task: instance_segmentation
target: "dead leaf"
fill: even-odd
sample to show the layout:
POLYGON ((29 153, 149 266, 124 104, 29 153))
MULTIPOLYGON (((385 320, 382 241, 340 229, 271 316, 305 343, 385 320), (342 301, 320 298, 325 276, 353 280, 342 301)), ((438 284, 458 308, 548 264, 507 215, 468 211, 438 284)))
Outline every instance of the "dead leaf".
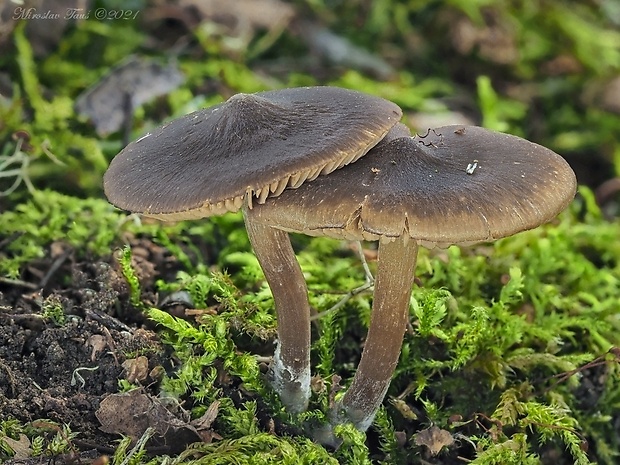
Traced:
POLYGON ((106 433, 127 435, 135 441, 142 436, 148 427, 155 429, 155 435, 152 440, 161 445, 169 447, 172 453, 181 451, 190 443, 201 441, 201 436, 195 427, 172 414, 157 398, 145 393, 140 388, 126 393, 110 395, 103 400, 95 414, 101 425, 100 429, 106 433))
POLYGON ((87 345, 92 347, 91 361, 95 361, 99 353, 103 351, 107 347, 107 343, 106 339, 103 335, 97 334, 93 334, 87 341, 87 345))
POLYGON ((296 14, 294 6, 280 0, 181 0, 168 5, 167 11, 183 21, 190 30, 198 26, 206 31, 210 37, 219 37, 224 52, 232 56, 241 54, 255 56, 259 55, 269 48, 289 26, 296 14), (257 37, 258 30, 267 32, 257 37))
POLYGON ((331 385, 328 396, 329 402, 329 409, 333 409, 336 404, 336 400, 335 399, 338 392, 344 389, 344 387, 340 385, 342 379, 338 374, 333 374, 331 380, 331 385))
POLYGON ((141 382, 145 381, 147 377, 149 372, 148 367, 148 361, 147 357, 143 356, 139 356, 133 359, 128 359, 123 362, 122 366, 125 370, 126 374, 126 378, 129 383, 141 382))
POLYGON ((210 429, 213 422, 216 418, 219 412, 220 401, 213 401, 209 406, 204 414, 200 417, 196 419, 191 421, 190 424, 195 427, 198 431, 210 429))
POLYGON ((345 38, 314 22, 310 22, 300 21, 296 26, 297 32, 314 54, 337 66, 355 69, 367 73, 380 80, 388 80, 395 76, 395 69, 381 57, 368 51, 345 38))
POLYGON ((448 447, 454 444, 454 439, 450 432, 439 428, 433 425, 429 428, 425 429, 414 435, 415 444, 419 446, 425 446, 433 457, 439 454, 443 447, 448 447))
POLYGON ((407 118, 407 122, 409 126, 418 131, 424 131, 428 128, 440 127, 450 125, 476 125, 475 119, 462 112, 447 110, 446 111, 420 112, 411 113, 407 118))
POLYGON ((545 62, 541 66, 541 71, 550 76, 558 76, 572 74, 577 74, 583 72, 583 66, 577 58, 568 54, 561 54, 545 62))
POLYGON ((166 372, 166 371, 164 367, 160 365, 156 365, 149 373, 148 376, 151 380, 156 382, 161 380, 164 376, 166 372))
POLYGON ((513 64, 519 60, 519 50, 516 42, 515 33, 509 22, 505 20, 499 12, 489 9, 484 16, 485 24, 481 26, 476 24, 467 17, 463 16, 452 20, 451 31, 451 37, 454 48, 462 55, 467 55, 476 49, 480 56, 492 62, 500 64, 513 64))
POLYGON ((190 424, 195 427, 203 442, 208 444, 211 443, 215 440, 221 440, 222 436, 215 432, 211 427, 212 424, 215 420, 219 412, 220 401, 214 401, 210 405, 205 413, 199 418, 191 421, 190 424))
POLYGON ((0 439, 5 443, 14 451, 13 460, 21 460, 30 457, 31 453, 31 442, 25 434, 20 434, 18 440, 15 440, 9 437, 5 436, 0 436, 0 439))
POLYGON ((324 380, 321 376, 317 375, 311 377, 311 389, 313 393, 317 393, 317 394, 325 392, 327 388, 324 380))
POLYGON ((158 96, 166 94, 177 87, 184 81, 184 77, 174 64, 164 65, 152 60, 131 56, 105 76, 97 83, 81 94, 77 99, 75 107, 77 112, 89 117, 95 126, 97 134, 102 137, 117 131, 127 125, 130 121, 134 110, 141 105, 158 96))

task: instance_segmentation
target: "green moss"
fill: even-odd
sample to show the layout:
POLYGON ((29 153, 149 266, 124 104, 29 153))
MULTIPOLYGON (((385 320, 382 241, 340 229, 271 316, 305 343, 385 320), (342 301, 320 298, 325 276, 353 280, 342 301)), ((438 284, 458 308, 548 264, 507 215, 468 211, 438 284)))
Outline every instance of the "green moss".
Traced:
POLYGON ((334 85, 358 90, 378 96, 395 102, 405 110, 410 110, 423 111, 427 110, 431 99, 448 95, 454 91, 453 86, 444 80, 431 78, 422 80, 417 78, 412 74, 406 71, 399 73, 398 79, 393 82, 378 82, 365 76, 357 71, 348 71, 341 76, 331 84, 334 85))
MULTIPOLYGON (((411 315, 414 332, 406 336, 400 361, 388 395, 397 396, 419 414, 408 417, 389 408, 378 416, 375 427, 387 457, 410 457, 414 448, 397 444, 394 431, 404 428, 420 429, 423 424, 435 423, 468 437, 477 447, 476 463, 538 463, 542 449, 565 449, 576 463, 589 463, 584 448, 584 437, 592 438, 606 463, 613 463, 617 437, 600 433, 601 427, 575 395, 584 387, 574 373, 619 343, 616 313, 620 284, 620 269, 616 239, 620 234, 620 225, 604 221, 588 190, 582 189, 580 199, 554 223, 486 246, 421 252, 419 276, 425 287, 413 289, 411 315), (449 419, 457 416, 465 421, 449 425, 449 419)), ((245 388, 261 396, 270 395, 250 357, 238 351, 246 336, 273 337, 274 320, 272 299, 253 256, 239 250, 224 262, 236 269, 232 275, 179 273, 177 283, 159 283, 160 289, 167 292, 186 290, 198 307, 217 308, 216 313, 203 316, 198 327, 153 310, 150 316, 167 328, 167 338, 184 362, 177 375, 164 383, 165 391, 207 402, 222 398, 222 390, 213 384, 218 366, 225 366, 228 373, 241 379, 245 388)), ((313 408, 326 409, 329 403, 330 378, 335 372, 345 376, 345 386, 354 366, 348 354, 360 354, 358 339, 364 335, 372 296, 363 293, 350 298, 340 309, 325 314, 317 321, 320 334, 313 344, 314 369, 327 385, 312 400, 313 408)), ((320 311, 330 309, 343 295, 329 292, 360 286, 364 280, 363 270, 354 253, 333 240, 303 240, 299 258, 310 288, 311 303, 320 311)), ((341 433, 346 445, 335 455, 345 463, 364 463, 368 452, 362 437, 343 427, 341 433)), ((229 404, 221 418, 234 436, 254 438, 263 434, 237 415, 245 415, 229 404)), ((610 380, 598 406, 600 415, 612 416, 614 401, 604 404, 604 398, 618 399, 616 360, 612 356, 604 368, 610 380)), ((300 428, 325 420, 313 410, 296 419, 281 417, 300 428)), ((273 415, 282 415, 276 399, 271 398, 273 415)), ((241 240, 240 250, 248 246, 241 240)))
POLYGON ((233 335, 240 333, 246 335, 263 339, 273 337, 275 321, 273 315, 259 309, 251 303, 243 303, 239 292, 225 275, 220 274, 204 275, 198 278, 189 278, 181 272, 179 284, 166 289, 187 290, 195 303, 206 303, 209 298, 217 302, 218 310, 216 314, 207 312, 200 317, 200 326, 195 326, 183 320, 177 319, 164 312, 154 309, 148 311, 149 317, 166 329, 164 340, 173 347, 183 364, 174 377, 168 378, 163 382, 163 390, 174 396, 189 395, 202 401, 206 399, 215 400, 220 391, 213 383, 217 374, 216 365, 221 366, 231 375, 239 377, 247 389, 253 390, 265 396, 269 396, 259 373, 257 361, 248 353, 238 351, 233 335))
POLYGON ((336 454, 340 463, 348 463, 358 465, 369 465, 372 463, 369 456, 369 451, 365 441, 365 434, 355 429, 355 427, 351 424, 342 424, 334 427, 334 433, 336 437, 342 441, 342 446, 338 450, 336 454))
POLYGON ((141 288, 139 280, 132 265, 132 255, 130 246, 125 246, 122 251, 119 261, 122 273, 129 287, 130 292, 130 303, 135 307, 142 308, 142 304, 140 299, 141 295, 141 288))
POLYGON ((270 465, 326 464, 335 465, 340 463, 324 449, 308 439, 298 438, 279 437, 263 432, 256 432, 250 435, 245 435, 235 439, 228 439, 210 444, 197 444, 183 453, 175 460, 175 464, 192 463, 198 465, 223 465, 233 463, 243 464, 270 465))
POLYGON ((64 307, 59 297, 53 294, 44 299, 41 310, 42 310, 42 317, 47 320, 58 326, 63 326, 66 322, 66 317, 64 307))
POLYGON ((121 226, 124 222, 124 215, 115 212, 112 206, 100 199, 80 199, 64 195, 56 191, 34 191, 30 200, 17 205, 13 209, 0 214, 0 238, 7 243, 4 247, 5 256, 0 262, 0 274, 13 277, 20 276, 20 267, 28 262, 45 256, 47 247, 54 241, 61 241, 79 249, 80 254, 92 254, 98 256, 110 254, 112 245, 118 239, 121 226))
POLYGON ((47 420, 37 420, 27 424, 23 424, 16 420, 12 419, 0 422, 0 459, 4 461, 9 460, 15 456, 15 450, 11 447, 12 441, 19 441, 23 447, 24 443, 28 444, 31 457, 51 457, 74 452, 75 450, 72 440, 76 437, 76 433, 72 431, 69 425, 58 425, 57 423, 47 420))
MULTIPOLYGON (((44 98, 42 85, 40 81, 40 65, 35 61, 31 47, 24 33, 25 21, 17 26, 14 36, 16 48, 16 59, 19 70, 24 99, 22 99, 19 91, 5 107, 0 101, 0 115, 6 114, 8 124, 0 127, 0 137, 10 131, 25 131, 30 135, 32 148, 29 156, 31 163, 26 174, 35 186, 42 179, 46 179, 48 187, 68 185, 77 186, 88 192, 99 191, 100 177, 108 164, 96 139, 75 132, 76 117, 73 109, 74 99, 67 94, 67 89, 62 93, 55 93, 51 99, 44 98), (46 154, 53 153, 53 158, 49 159, 46 154), (25 116, 32 111, 32 119, 25 116)), ((79 68, 73 71, 79 74, 79 68)))
POLYGON ((478 102, 482 115, 482 126, 498 131, 511 133, 522 136, 524 135, 518 133, 518 124, 515 132, 515 127, 509 122, 520 121, 526 116, 527 106, 522 102, 512 99, 500 99, 494 90, 488 76, 479 76, 477 79, 478 102))
POLYGON ((5 460, 15 455, 15 452, 11 446, 10 440, 16 441, 20 439, 20 435, 24 433, 24 427, 16 420, 12 419, 0 422, 0 459, 5 460))

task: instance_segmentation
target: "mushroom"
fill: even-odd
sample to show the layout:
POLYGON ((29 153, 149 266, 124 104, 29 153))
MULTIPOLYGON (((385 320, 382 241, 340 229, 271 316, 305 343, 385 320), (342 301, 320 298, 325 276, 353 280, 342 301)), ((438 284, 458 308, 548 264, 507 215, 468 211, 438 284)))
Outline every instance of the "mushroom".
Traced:
MULTIPOLYGON (((288 188, 294 188, 356 160, 378 143, 403 115, 398 106, 386 100, 354 91, 332 87, 307 87, 235 95, 224 103, 183 116, 148 133, 131 143, 114 158, 104 176, 104 191, 111 203, 125 210, 164 220, 195 219, 239 210, 244 205, 248 210, 288 188)), ((287 235, 280 230, 257 226, 248 228, 249 238, 273 293, 278 321, 278 340, 271 369, 272 383, 287 408, 293 413, 306 410, 310 392, 310 319, 306 284, 287 235)))
MULTIPOLYGON (((402 127, 396 126, 384 140, 357 162, 302 186, 294 191, 287 191, 252 210, 245 210, 247 223, 315 236, 325 236, 337 239, 379 241, 377 268, 371 319, 360 362, 350 386, 332 413, 331 425, 350 420, 360 431, 368 428, 383 400, 398 360, 408 317, 410 298, 419 243, 431 247, 493 240, 533 228, 552 219, 570 203, 577 189, 574 173, 564 159, 550 150, 521 138, 472 126, 448 126, 431 130, 424 136, 402 137, 402 127)), ((334 437, 324 431, 323 442, 331 442, 334 437)))

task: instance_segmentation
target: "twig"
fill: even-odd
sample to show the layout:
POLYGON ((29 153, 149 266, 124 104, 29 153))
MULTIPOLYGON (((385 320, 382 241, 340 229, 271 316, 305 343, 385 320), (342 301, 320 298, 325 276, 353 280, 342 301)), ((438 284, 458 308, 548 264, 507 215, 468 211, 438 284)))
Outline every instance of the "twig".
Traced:
POLYGON ((39 284, 39 288, 44 288, 48 283, 53 276, 63 264, 73 251, 72 249, 68 249, 58 257, 54 261, 47 272, 41 280, 39 284))
POLYGON ((547 388, 543 393, 547 393, 576 374, 584 371, 588 369, 603 365, 610 363, 620 363, 620 347, 613 347, 607 351, 605 355, 600 356, 582 366, 576 368, 568 371, 551 376, 547 380, 555 379, 557 381, 547 388), (611 359, 607 357, 607 353, 613 356, 611 359))
POLYGON ((357 251, 361 261, 363 269, 364 269, 366 280, 366 282, 370 282, 374 284, 374 278, 366 260, 362 245, 360 241, 356 241, 355 243, 357 247, 357 251))
POLYGON ((127 465, 130 463, 133 456, 138 453, 145 448, 146 443, 155 435, 155 429, 149 426, 144 432, 142 436, 137 440, 135 445, 129 452, 120 465, 127 465))
POLYGON ((0 283, 6 284, 12 286, 23 287, 34 290, 40 289, 40 286, 36 284, 28 282, 18 279, 14 279, 2 277, 0 277, 0 283))
POLYGON ((360 242, 356 241, 358 255, 359 255, 365 275, 365 282, 360 286, 349 291, 332 307, 324 311, 311 316, 311 321, 319 319, 329 314, 334 312, 343 306, 348 301, 355 296, 374 287, 374 277, 368 265, 363 252, 363 248, 360 242))

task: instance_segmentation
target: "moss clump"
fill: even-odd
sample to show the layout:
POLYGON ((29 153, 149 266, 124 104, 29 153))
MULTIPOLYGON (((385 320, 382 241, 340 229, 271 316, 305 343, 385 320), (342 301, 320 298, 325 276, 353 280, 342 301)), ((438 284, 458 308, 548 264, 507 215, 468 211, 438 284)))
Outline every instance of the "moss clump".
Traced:
POLYGON ((4 243, 2 260, 0 260, 0 275, 17 278, 20 274, 21 266, 33 260, 44 257, 50 244, 55 241, 61 241, 79 250, 79 253, 100 256, 109 254, 113 243, 118 240, 120 227, 125 221, 125 217, 106 202, 98 198, 80 199, 49 190, 33 192, 31 199, 16 206, 11 210, 0 213, 0 241, 4 243))

